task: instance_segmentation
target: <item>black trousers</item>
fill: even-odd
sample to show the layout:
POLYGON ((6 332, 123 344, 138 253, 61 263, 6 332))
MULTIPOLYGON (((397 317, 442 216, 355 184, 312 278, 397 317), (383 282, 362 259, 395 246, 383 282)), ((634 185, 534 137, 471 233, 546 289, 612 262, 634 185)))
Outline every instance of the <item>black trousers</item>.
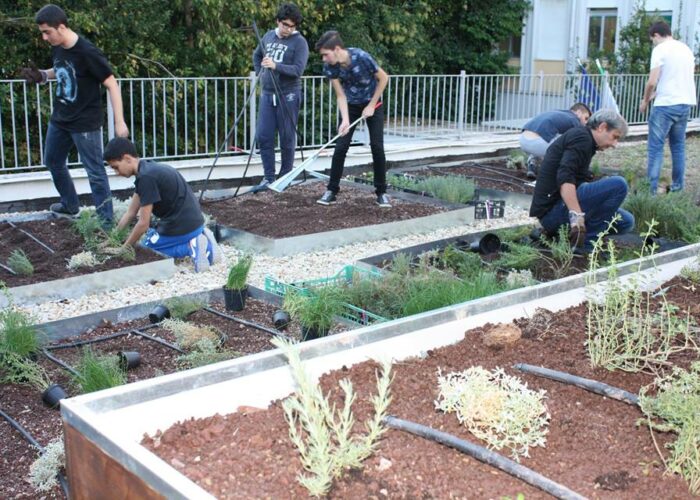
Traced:
MULTIPOLYGON (((366 119, 367 127, 369 132, 371 149, 373 160, 374 182, 376 194, 382 194, 386 192, 386 163, 383 140, 383 130, 384 120, 383 107, 381 106, 375 110, 374 114, 366 119)), ((340 191, 339 183, 343 173, 344 163, 356 126, 352 126, 346 135, 340 137, 336 142, 331 167, 330 178, 327 189, 335 193, 340 191)), ((367 104, 348 104, 349 120, 351 124, 359 118, 367 104)))

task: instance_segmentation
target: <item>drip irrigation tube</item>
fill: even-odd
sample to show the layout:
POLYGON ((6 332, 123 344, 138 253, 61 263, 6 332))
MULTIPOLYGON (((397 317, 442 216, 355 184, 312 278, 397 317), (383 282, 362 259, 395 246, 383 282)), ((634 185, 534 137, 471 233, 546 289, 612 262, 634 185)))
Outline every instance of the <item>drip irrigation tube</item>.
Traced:
POLYGON ((209 307, 204 307, 203 310, 210 313, 242 324, 262 331, 277 337, 288 338, 285 334, 276 330, 260 325, 256 323, 241 319, 231 315, 226 314, 216 310, 209 307))
POLYGON ((383 423, 389 427, 416 435, 456 449, 482 462, 495 467, 515 477, 560 499, 573 500, 585 500, 585 497, 516 462, 483 447, 458 438, 454 436, 417 423, 389 416, 383 418, 383 423))
POLYGON ((639 404, 639 399, 637 395, 601 382, 576 376, 563 372, 522 363, 518 363, 513 367, 521 371, 567 384, 573 385, 586 390, 597 394, 624 402, 628 404, 638 406, 639 404))
POLYGON ((54 356, 45 348, 41 350, 41 353, 51 361, 58 365, 76 377, 80 377, 80 373, 72 367, 58 358, 54 356))
POLYGON ((157 325, 151 325, 140 329, 135 329, 131 330, 131 332, 140 336, 144 338, 163 345, 182 354, 186 354, 186 351, 182 349, 178 346, 157 337, 146 334, 140 330, 152 328, 157 325))
POLYGON ((30 238, 52 254, 55 254, 55 250, 50 247, 33 235, 27 231, 17 226, 12 222, 8 220, 7 223, 12 227, 18 230, 30 238))
POLYGON ((17 274, 14 270, 7 266, 1 263, 0 262, 0 267, 1 267, 11 274, 15 276, 17 276, 17 274))
MULTIPOLYGON (((474 168, 484 170, 488 172, 500 175, 520 182, 525 184, 531 181, 526 181, 519 177, 502 172, 499 170, 494 168, 479 164, 465 164, 461 167, 474 168)), ((457 175, 453 173, 440 172, 439 167, 434 167, 428 166, 428 170, 429 170, 444 176, 457 175)))
MULTIPOLYGON (((41 456, 45 452, 45 448, 40 445, 36 440, 23 426, 2 410, 0 408, 0 415, 16 430, 21 434, 24 439, 37 449, 41 456)), ((62 490, 66 498, 70 498, 67 481, 64 475, 59 472, 57 476, 59 482, 62 490)))

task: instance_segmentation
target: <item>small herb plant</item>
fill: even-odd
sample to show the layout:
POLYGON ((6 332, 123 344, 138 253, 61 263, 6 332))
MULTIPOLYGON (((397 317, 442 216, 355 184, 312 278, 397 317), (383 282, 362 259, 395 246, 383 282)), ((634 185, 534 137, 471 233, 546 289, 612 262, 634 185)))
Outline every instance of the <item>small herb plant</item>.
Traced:
POLYGON ((14 249, 11 253, 7 261, 7 266, 17 274, 23 276, 32 276, 34 272, 34 266, 24 251, 20 249, 14 249))
POLYGON ((229 270, 226 283, 223 287, 230 290, 243 290, 246 286, 248 275, 253 263, 253 255, 245 254, 238 259, 236 263, 231 266, 229 270))
POLYGON ((91 251, 85 251, 72 255, 67 265, 67 268, 72 271, 82 268, 91 268, 96 266, 100 264, 100 262, 96 255, 91 251))
POLYGON ((688 483, 690 492, 695 495, 700 494, 700 410, 700 362, 695 362, 688 371, 675 366, 669 376, 657 378, 653 385, 657 388, 656 395, 650 395, 651 387, 645 387, 640 392, 640 407, 647 417, 649 428, 667 432, 675 432, 678 438, 665 446, 670 450, 670 456, 667 461, 662 457, 668 471, 682 475, 688 483))
POLYGON ((182 368, 194 368, 211 364, 241 356, 241 353, 235 351, 218 349, 218 342, 214 342, 209 338, 202 338, 193 345, 190 352, 180 356, 176 359, 182 368))
POLYGON ((312 294, 308 296, 293 292, 288 292, 285 296, 283 309, 289 313, 291 317, 297 321, 305 328, 318 330, 322 334, 326 334, 330 329, 334 323, 334 317, 342 312, 344 304, 342 294, 338 288, 333 286, 323 286, 313 290, 312 294))
POLYGON ((46 371, 38 364, 28 358, 12 352, 0 350, 0 383, 25 385, 33 388, 39 391, 45 391, 51 384, 50 379, 46 371))
POLYGON ((318 497, 326 495, 330 491, 333 480, 339 477, 348 469, 358 469, 362 467, 362 462, 374 453, 379 439, 385 430, 382 422, 391 401, 390 388, 392 380, 390 362, 382 363, 381 375, 377 375, 377 394, 372 397, 374 416, 365 423, 366 434, 362 435, 352 434, 355 421, 352 411, 352 405, 355 399, 352 383, 347 378, 339 382, 344 396, 343 408, 336 409, 323 394, 318 384, 313 382, 301 363, 298 351, 291 343, 277 337, 271 341, 276 347, 280 348, 288 359, 297 390, 295 394, 283 401, 284 416, 289 425, 289 437, 299 451, 302 464, 308 474, 299 474, 297 478, 300 484, 306 488, 312 496, 318 497))
POLYGON ((206 305, 204 301, 199 299, 179 297, 175 297, 165 301, 165 305, 170 312, 172 319, 180 320, 184 320, 191 314, 202 309, 206 305))
POLYGON ((73 381, 79 387, 80 392, 84 394, 110 388, 125 384, 127 380, 126 374, 121 367, 118 356, 98 356, 93 353, 91 349, 83 349, 81 357, 76 368, 78 375, 73 375, 73 381))
POLYGON ((520 457, 528 457, 530 448, 536 446, 545 446, 550 416, 544 403, 546 391, 533 391, 517 378, 509 376, 501 369, 495 369, 492 373, 478 366, 459 372, 455 372, 444 375, 439 371, 438 376, 439 396, 435 403, 436 408, 446 413, 455 413, 460 423, 464 424, 472 434, 486 442, 490 448, 501 449, 506 448, 510 450, 512 458, 518 462, 520 457))
POLYGON ((40 347, 41 341, 39 334, 33 324, 32 318, 26 314, 18 310, 8 307, 0 311, 0 350, 17 354, 20 356, 27 356, 38 351, 40 347))
POLYGON ((57 478, 60 471, 65 468, 65 452, 62 438, 57 438, 49 443, 44 449, 44 451, 31 465, 28 480, 37 492, 49 492, 59 484, 57 478))
POLYGON ((216 345, 220 345, 224 337, 222 333, 213 327, 197 325, 180 320, 170 318, 162 321, 160 325, 174 335, 176 339, 176 343, 183 349, 188 350, 194 349, 201 340, 206 339, 216 345))
POLYGON ((700 208, 695 203, 691 194, 683 192, 670 193, 660 196, 653 196, 646 190, 635 193, 627 197, 623 206, 634 215, 637 226, 641 228, 646 227, 650 222, 655 221, 655 228, 659 235, 666 238, 694 243, 700 241, 700 208))
POLYGON ((540 241, 549 251, 551 256, 542 255, 554 272, 555 278, 560 278, 566 275, 569 270, 574 257, 574 251, 569 241, 568 234, 569 228, 565 225, 561 225, 558 231, 557 238, 550 239, 541 234, 540 241))
MULTIPOLYGON (((668 364, 668 359, 672 354, 686 350, 700 352, 690 333, 690 315, 684 319, 677 316, 675 308, 668 303, 663 295, 659 298, 658 306, 654 304, 652 295, 644 292, 642 284, 634 277, 624 284, 619 277, 614 242, 608 239, 607 248, 603 244, 604 232, 598 239, 590 256, 589 271, 585 277, 589 293, 587 323, 587 347, 592 366, 634 372, 643 371, 653 373, 659 368, 668 364), (609 258, 607 281, 602 294, 596 286, 599 255, 606 248, 609 258)), ((646 234, 651 234, 656 223, 652 221, 646 234)), ((642 248, 640 256, 644 258, 646 250, 642 248)))

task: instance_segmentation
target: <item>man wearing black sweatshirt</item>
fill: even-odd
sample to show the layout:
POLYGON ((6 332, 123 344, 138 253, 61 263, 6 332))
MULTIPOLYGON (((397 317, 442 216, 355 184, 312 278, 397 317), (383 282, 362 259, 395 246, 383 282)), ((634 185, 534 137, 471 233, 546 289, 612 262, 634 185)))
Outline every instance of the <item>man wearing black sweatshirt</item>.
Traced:
POLYGON ((280 176, 290 171, 293 166, 296 143, 296 127, 301 98, 301 78, 307 63, 309 50, 307 40, 296 30, 302 20, 301 12, 296 5, 284 3, 280 6, 277 13, 277 28, 266 33, 262 38, 262 46, 258 45, 253 55, 253 62, 256 73, 260 75, 262 87, 256 134, 265 176, 260 184, 253 189, 257 191, 265 189, 275 180, 275 133, 279 131, 281 150, 281 161, 280 176))

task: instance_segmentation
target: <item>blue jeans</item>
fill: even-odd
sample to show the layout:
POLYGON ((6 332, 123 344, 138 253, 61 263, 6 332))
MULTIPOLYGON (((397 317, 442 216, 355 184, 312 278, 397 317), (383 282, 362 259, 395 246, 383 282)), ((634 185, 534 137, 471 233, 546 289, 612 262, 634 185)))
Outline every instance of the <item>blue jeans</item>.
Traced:
POLYGON ((672 178, 671 191, 679 191, 683 189, 684 185, 685 157, 685 139, 690 107, 689 105, 674 105, 670 106, 653 106, 648 121, 648 152, 647 175, 650 182, 651 194, 656 194, 661 169, 663 161, 663 150, 666 137, 668 137, 672 159, 672 178))
POLYGON ((144 236, 141 242, 144 246, 171 257, 176 258, 183 258, 191 255, 190 241, 203 233, 204 225, 191 232, 183 235, 173 236, 161 235, 154 228, 150 228, 144 236))
POLYGON ((103 147, 101 130, 86 132, 70 132, 60 128, 49 122, 45 143, 44 162, 51 174, 55 186, 60 196, 61 203, 71 212, 76 212, 79 208, 79 199, 72 179, 66 164, 69 152, 74 144, 78 151, 82 163, 87 173, 94 203, 97 213, 103 222, 111 225, 113 218, 113 211, 110 188, 107 174, 103 160, 103 147))
POLYGON ((277 102, 276 94, 263 93, 260 98, 260 107, 258 118, 256 134, 264 172, 264 177, 270 182, 275 181, 275 144, 276 132, 279 131, 281 154, 281 162, 280 175, 285 174, 291 170, 293 166, 296 143, 296 128, 298 115, 300 107, 301 94, 300 90, 282 94, 282 98, 286 99, 284 103, 277 102))
MULTIPOLYGON (((599 234, 606 229, 609 223, 616 214, 620 215, 621 219, 617 221, 613 228, 616 233, 621 234, 631 231, 634 226, 634 215, 620 207, 624 201, 628 190, 627 184, 623 177, 617 176, 612 176, 594 182, 580 184, 577 189, 577 196, 581 209, 585 212, 586 234, 584 249, 590 251, 599 234)), ((556 234, 560 226, 569 224, 568 209, 562 199, 555 204, 556 205, 539 220, 546 232, 550 234, 556 234)))

